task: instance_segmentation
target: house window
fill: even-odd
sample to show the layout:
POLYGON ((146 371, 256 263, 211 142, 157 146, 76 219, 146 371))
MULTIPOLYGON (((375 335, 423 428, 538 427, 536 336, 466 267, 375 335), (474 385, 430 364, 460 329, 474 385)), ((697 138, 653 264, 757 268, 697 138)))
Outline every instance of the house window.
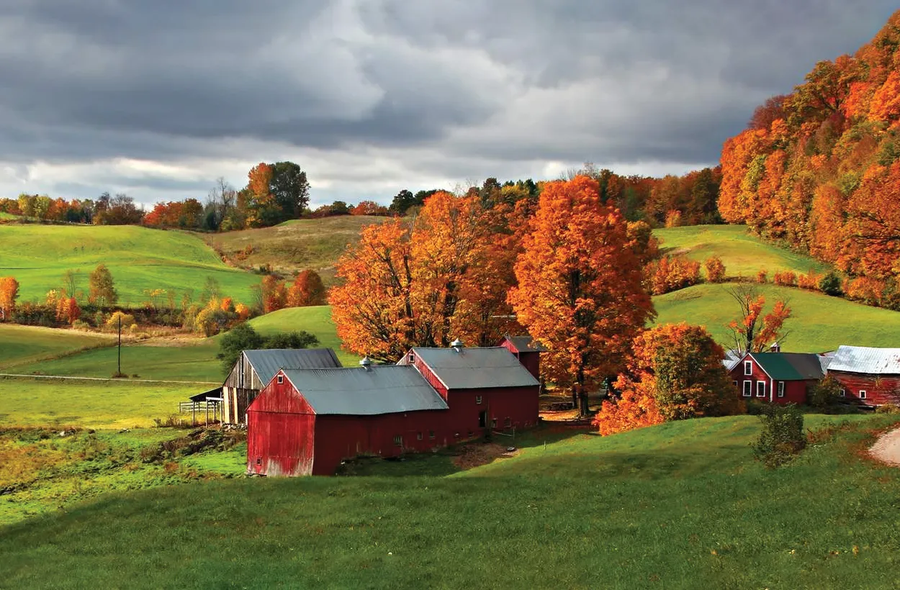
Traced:
POLYGON ((476 405, 481 405, 483 401, 483 397, 481 396, 477 396, 476 395, 475 400, 476 405))
POLYGON ((277 383, 279 384, 283 384, 284 379, 283 375, 278 375, 277 378, 277 383))
POLYGON ((752 397, 752 381, 746 379, 743 383, 743 397, 752 397))
POLYGON ((841 390, 840 388, 840 397, 846 397, 846 390, 842 388, 841 390))
POLYGON ((422 432, 418 432, 417 435, 417 439, 418 441, 422 441, 423 439, 423 434, 422 432))
POLYGON ((403 439, 402 435, 398 435, 394 437, 394 442, 395 446, 400 447, 404 446, 403 445, 403 439))
POLYGON ((757 388, 756 395, 757 398, 764 398, 766 395, 766 381, 757 381, 756 384, 757 388))
POLYGON ((859 398, 862 399, 866 399, 867 395, 867 394, 866 390, 860 390, 859 393, 859 398))
POLYGON ((739 387, 738 381, 736 380, 734 380, 733 383, 735 388, 738 389, 739 387))
POLYGON ((777 396, 782 399, 785 395, 785 382, 783 381, 779 381, 778 383, 777 396))
POLYGON ((744 375, 752 375, 753 370, 752 361, 745 361, 744 364, 744 375))
POLYGON ((435 433, 432 429, 430 432, 429 430, 429 438, 430 440, 434 440, 435 438, 435 433))

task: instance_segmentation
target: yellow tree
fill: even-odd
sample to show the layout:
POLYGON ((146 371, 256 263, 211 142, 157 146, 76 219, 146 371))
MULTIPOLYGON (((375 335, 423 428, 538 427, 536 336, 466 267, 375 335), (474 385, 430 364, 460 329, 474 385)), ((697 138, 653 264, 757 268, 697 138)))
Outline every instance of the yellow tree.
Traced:
POLYGON ((548 183, 541 194, 538 209, 530 224, 531 233, 524 238, 524 249, 514 268, 519 285, 512 289, 509 297, 519 321, 533 337, 549 349, 546 366, 548 379, 570 389, 582 415, 588 414, 588 394, 622 370, 630 342, 655 314, 650 296, 642 286, 642 270, 628 235, 626 222, 617 209, 601 203, 598 183, 589 177, 580 176, 570 181, 548 183))

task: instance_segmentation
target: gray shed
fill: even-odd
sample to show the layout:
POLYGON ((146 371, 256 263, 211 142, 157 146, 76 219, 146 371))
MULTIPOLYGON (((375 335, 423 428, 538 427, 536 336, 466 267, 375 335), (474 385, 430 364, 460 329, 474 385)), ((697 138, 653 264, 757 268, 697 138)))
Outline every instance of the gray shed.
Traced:
POLYGON ((333 350, 329 348, 321 349, 272 349, 243 351, 223 384, 223 414, 225 422, 246 424, 246 410, 249 405, 280 369, 298 370, 305 369, 342 368, 341 364, 333 350))

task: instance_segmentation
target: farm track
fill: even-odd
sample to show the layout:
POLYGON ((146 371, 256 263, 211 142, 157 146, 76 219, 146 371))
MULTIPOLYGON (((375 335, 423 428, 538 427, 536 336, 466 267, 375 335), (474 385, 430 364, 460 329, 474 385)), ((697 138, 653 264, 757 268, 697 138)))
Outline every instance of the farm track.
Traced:
POLYGON ((900 467, 900 427, 882 435, 870 449, 870 455, 882 462, 895 467, 900 467))

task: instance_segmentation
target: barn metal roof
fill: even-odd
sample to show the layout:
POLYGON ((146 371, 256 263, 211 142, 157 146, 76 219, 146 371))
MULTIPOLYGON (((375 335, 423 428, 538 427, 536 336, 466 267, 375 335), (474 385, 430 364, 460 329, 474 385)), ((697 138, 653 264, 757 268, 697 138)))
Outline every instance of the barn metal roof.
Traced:
POLYGON ((288 379, 304 397, 318 415, 375 415, 425 410, 446 410, 449 406, 413 366, 382 365, 365 368, 348 368, 289 370, 283 371, 288 379))
POLYGON ((773 353, 754 353, 750 355, 773 380, 817 380, 824 376, 819 356, 811 353, 773 353))
POLYGON ((511 352, 501 347, 486 347, 482 348, 462 348, 458 350, 451 348, 414 348, 413 351, 434 373, 448 389, 472 389, 522 387, 539 385, 539 383, 511 352))
POLYGON ((840 346, 834 355, 828 367, 828 371, 836 371, 867 374, 900 374, 900 348, 878 348, 847 346, 840 346))
POLYGON ((511 336, 507 334, 504 338, 511 343, 516 350, 520 352, 544 352, 548 351, 547 347, 536 341, 529 335, 511 336))
POLYGON ((267 384, 280 369, 301 369, 338 368, 342 367, 333 350, 328 348, 320 349, 279 349, 247 350, 243 351, 262 383, 267 384))

